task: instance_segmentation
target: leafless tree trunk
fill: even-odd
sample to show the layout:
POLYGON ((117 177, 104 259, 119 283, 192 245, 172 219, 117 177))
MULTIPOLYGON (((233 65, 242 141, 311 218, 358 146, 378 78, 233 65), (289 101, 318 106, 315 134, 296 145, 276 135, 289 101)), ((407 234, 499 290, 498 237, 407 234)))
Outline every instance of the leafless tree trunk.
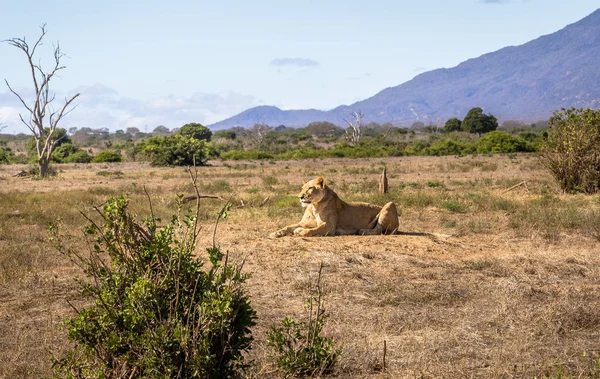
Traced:
POLYGON ((54 65, 51 71, 45 72, 42 68, 40 63, 35 63, 34 58, 37 48, 42 45, 42 41, 46 34, 45 24, 40 27, 42 33, 31 48, 24 38, 14 38, 4 41, 22 51, 26 54, 34 86, 35 94, 31 103, 27 103, 10 85, 5 78, 5 82, 10 91, 19 99, 27 111, 28 117, 24 118, 22 114, 19 115, 21 120, 33 134, 36 144, 37 159, 40 177, 47 177, 51 155, 59 140, 53 138, 60 120, 76 107, 70 105, 80 95, 78 93, 69 98, 65 98, 64 104, 55 109, 51 104, 55 99, 56 94, 50 91, 50 82, 58 72, 66 67, 59 62, 65 55, 61 50, 58 42, 54 48, 54 65))
POLYGON ((4 124, 0 122, 0 132, 6 128, 7 128, 7 125, 4 124))
POLYGON ((359 111, 353 111, 351 114, 353 120, 344 120, 348 125, 348 126, 345 132, 345 138, 351 145, 356 146, 358 145, 362 136, 363 129, 362 122, 363 114, 359 111))
POLYGON ((259 149, 262 147, 264 140, 266 136, 269 132, 270 131, 270 127, 266 124, 261 123, 259 124, 255 124, 251 129, 251 131, 250 138, 255 148, 259 149))

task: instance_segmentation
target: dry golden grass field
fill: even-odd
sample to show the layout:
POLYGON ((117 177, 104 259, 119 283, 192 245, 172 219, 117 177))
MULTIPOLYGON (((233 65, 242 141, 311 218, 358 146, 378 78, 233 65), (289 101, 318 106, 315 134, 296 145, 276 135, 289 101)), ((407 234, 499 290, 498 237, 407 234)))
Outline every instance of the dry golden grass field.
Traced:
MULTIPOLYGON (((231 198, 234 205, 227 219, 218 224, 217 243, 236 261, 248 255, 244 268, 251 276, 246 285, 259 318, 253 330, 255 341, 248 358, 255 360, 250 376, 258 378, 280 377, 266 342, 266 332, 284 316, 303 319, 310 288, 322 261, 325 305, 330 315, 324 331, 343 352, 334 373, 339 377, 408 378, 469 378, 600 377, 600 196, 563 195, 533 155, 510 156, 418 157, 260 162, 210 162, 212 166, 200 168, 201 193, 231 198), (277 228, 299 220, 303 211, 296 196, 302 182, 320 174, 344 200, 363 200, 381 204, 394 200, 401 212, 400 235, 270 239, 266 236, 277 228), (377 180, 385 164, 391 193, 378 195, 377 180), (387 345, 385 371, 383 367, 383 343, 387 345)), ((77 306, 85 304, 73 279, 83 274, 51 246, 46 230, 49 222, 61 217, 70 238, 82 252, 86 250, 81 229, 87 224, 79 212, 87 213, 111 196, 126 193, 132 200, 132 210, 141 215, 149 215, 144 186, 149 192, 156 214, 169 215, 174 211, 176 194, 192 195, 191 182, 185 168, 155 168, 139 163, 58 166, 59 176, 44 181, 13 177, 22 167, 0 165, 0 378, 43 377, 51 376, 51 353, 58 354, 69 344, 60 322, 73 313, 66 300, 77 306)), ((215 217, 223 202, 217 199, 202 199, 202 238, 197 249, 200 257, 211 243, 215 217)))

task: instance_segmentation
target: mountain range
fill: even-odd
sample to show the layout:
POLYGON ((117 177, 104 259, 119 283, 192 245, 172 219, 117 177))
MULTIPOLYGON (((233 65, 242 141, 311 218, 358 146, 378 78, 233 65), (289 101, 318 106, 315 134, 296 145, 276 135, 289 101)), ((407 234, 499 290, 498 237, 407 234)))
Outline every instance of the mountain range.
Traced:
POLYGON ((408 126, 416 121, 437 124, 453 117, 463 118, 472 107, 480 107, 500 120, 534 121, 548 119, 554 110, 573 107, 596 108, 600 107, 600 8, 583 19, 551 34, 545 35, 519 46, 511 46, 465 61, 452 68, 443 68, 425 72, 402 84, 384 89, 370 98, 348 105, 342 105, 327 111, 313 109, 303 110, 282 110, 273 106, 257 106, 209 126, 215 130, 238 126, 248 127, 258 123, 264 123, 269 125, 304 126, 314 121, 329 121, 341 126, 353 110, 362 112, 364 122, 391 122, 399 126, 408 126))

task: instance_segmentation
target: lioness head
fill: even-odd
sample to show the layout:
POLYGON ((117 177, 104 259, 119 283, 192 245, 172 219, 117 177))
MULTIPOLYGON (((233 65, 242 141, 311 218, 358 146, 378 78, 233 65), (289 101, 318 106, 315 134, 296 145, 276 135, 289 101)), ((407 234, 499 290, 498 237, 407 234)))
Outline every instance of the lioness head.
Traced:
POLYGON ((302 205, 304 208, 310 204, 314 204, 322 200, 325 194, 325 179, 322 177, 318 177, 308 182, 303 182, 303 186, 301 191, 299 194, 299 198, 302 205))

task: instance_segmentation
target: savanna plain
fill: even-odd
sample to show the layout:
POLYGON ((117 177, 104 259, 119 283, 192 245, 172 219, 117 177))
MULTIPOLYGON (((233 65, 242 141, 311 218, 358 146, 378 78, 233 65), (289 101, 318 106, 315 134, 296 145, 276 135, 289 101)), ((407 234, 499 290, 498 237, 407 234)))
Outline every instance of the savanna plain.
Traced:
MULTIPOLYGON (((255 341, 246 359, 254 361, 248 375, 257 378, 280 377, 266 342, 268 330, 286 315, 301 320, 307 315, 306 305, 321 266, 323 295, 328 318, 323 332, 343 351, 333 373, 338 377, 408 378, 467 378, 600 377, 600 196, 563 194, 534 154, 454 157, 414 157, 280 161, 210 161, 208 167, 198 167, 201 194, 219 197, 201 199, 202 230, 197 253, 202 260, 212 243, 216 217, 227 199, 233 204, 227 218, 219 222, 214 239, 234 262, 245 260, 244 271, 251 275, 246 286, 258 317, 252 330, 255 341), (290 237, 269 240, 268 235, 279 227, 298 221, 303 213, 297 195, 302 182, 320 174, 342 199, 368 201, 381 205, 393 200, 401 212, 399 234, 390 236, 290 237), (377 182, 384 166, 387 170, 390 193, 379 195, 377 182)), ((82 232, 94 207, 119 194, 129 195, 132 211, 142 216, 150 215, 149 197, 156 215, 167 217, 175 211, 177 193, 187 196, 195 193, 185 168, 159 168, 137 163, 101 164, 58 165, 59 175, 48 180, 15 177, 21 166, 0 166, 0 378, 43 377, 51 376, 52 355, 57 356, 69 346, 62 320, 87 303, 74 280, 86 276, 49 242, 48 223, 60 219, 67 238, 81 252, 89 251, 82 232)))

